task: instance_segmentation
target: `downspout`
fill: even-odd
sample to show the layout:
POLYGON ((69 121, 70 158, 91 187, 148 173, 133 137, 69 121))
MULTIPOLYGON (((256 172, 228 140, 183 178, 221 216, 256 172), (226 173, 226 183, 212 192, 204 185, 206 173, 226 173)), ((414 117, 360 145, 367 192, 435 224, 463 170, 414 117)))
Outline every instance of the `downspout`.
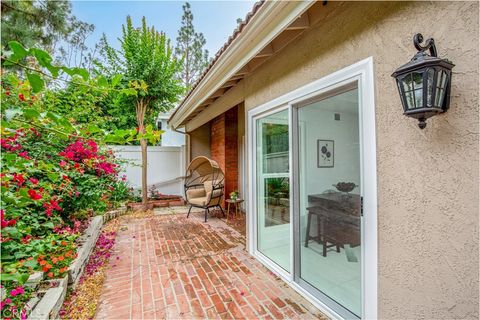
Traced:
POLYGON ((184 172, 191 160, 190 145, 190 134, 186 132, 179 131, 178 129, 172 127, 173 131, 180 133, 186 136, 185 149, 185 155, 184 172))

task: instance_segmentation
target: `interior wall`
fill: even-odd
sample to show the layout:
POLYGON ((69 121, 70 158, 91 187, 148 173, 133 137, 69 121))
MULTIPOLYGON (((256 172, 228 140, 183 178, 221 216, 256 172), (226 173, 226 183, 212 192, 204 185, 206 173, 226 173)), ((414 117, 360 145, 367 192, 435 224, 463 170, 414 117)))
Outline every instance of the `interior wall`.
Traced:
MULTIPOLYGON (((305 183, 305 188, 308 194, 318 194, 330 190, 337 190, 332 186, 340 182, 351 182, 360 185, 360 168, 359 155, 360 157, 358 114, 358 89, 345 94, 353 97, 352 101, 343 101, 340 96, 329 98, 304 107, 299 110, 300 132, 302 144, 300 148, 304 162, 299 165, 304 166, 303 176, 305 183), (333 167, 322 168, 318 166, 317 144, 318 140, 333 140, 333 167), (339 120, 334 119, 337 113, 339 120)), ((359 187, 352 192, 359 193, 359 187)))
POLYGON ((210 144, 211 135, 210 134, 211 128, 210 121, 195 130, 189 132, 190 138, 190 155, 192 159, 198 156, 205 156, 209 158, 211 157, 210 144))
POLYGON ((378 316, 385 319, 410 318, 444 319, 449 318, 478 318, 479 254, 478 231, 479 197, 479 146, 478 142, 479 114, 478 94, 479 46, 479 2, 346 2, 328 15, 326 19, 291 43, 244 80, 245 106, 247 111, 277 97, 371 56, 374 62, 376 101, 378 229, 378 316), (448 58, 456 65, 453 70, 451 104, 448 112, 427 120, 427 129, 419 130, 416 120, 404 116, 392 72, 410 59, 416 52, 412 42, 413 35, 420 32, 427 38, 434 37, 440 57, 448 58))

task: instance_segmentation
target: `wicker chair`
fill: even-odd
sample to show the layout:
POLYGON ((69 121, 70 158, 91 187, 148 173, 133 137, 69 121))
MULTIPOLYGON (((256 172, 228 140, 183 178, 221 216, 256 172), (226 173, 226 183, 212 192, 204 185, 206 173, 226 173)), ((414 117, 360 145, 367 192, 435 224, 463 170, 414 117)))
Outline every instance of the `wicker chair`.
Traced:
POLYGON ((221 206, 221 204, 224 194, 224 175, 217 162, 202 156, 198 156, 192 160, 187 169, 184 188, 185 188, 185 197, 187 202, 190 206, 187 216, 188 218, 193 207, 205 209, 205 222, 207 222, 207 218, 210 208, 215 207, 219 207, 225 217, 225 214, 221 206))

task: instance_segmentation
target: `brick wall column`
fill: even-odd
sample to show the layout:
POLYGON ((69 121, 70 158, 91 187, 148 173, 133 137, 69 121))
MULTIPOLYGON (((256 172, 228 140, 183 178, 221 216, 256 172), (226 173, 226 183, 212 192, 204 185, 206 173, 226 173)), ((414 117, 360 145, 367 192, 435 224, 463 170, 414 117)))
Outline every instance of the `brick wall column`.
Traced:
POLYGON ((238 114, 237 107, 234 107, 211 121, 211 158, 216 161, 222 169, 225 175, 225 198, 229 198, 229 193, 235 190, 238 190, 238 136, 238 114))

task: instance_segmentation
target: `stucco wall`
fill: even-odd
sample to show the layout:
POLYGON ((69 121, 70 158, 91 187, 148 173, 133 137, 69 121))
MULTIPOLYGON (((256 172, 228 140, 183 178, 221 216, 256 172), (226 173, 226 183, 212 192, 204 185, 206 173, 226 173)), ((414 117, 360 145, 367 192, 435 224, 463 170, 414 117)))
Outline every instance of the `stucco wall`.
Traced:
POLYGON ((209 157, 211 156, 210 149, 210 121, 195 130, 189 132, 190 136, 190 142, 191 146, 190 153, 191 159, 192 159, 198 156, 204 156, 209 157))
POLYGON ((478 255, 479 174, 478 119, 478 77, 479 59, 478 2, 369 3, 357 2, 343 4, 325 20, 287 47, 245 80, 245 106, 247 110, 372 55, 375 69, 378 195, 379 286, 379 317, 388 319, 430 318, 478 318, 478 255), (426 37, 434 37, 440 57, 447 57, 454 62, 451 107, 446 114, 429 119, 426 130, 419 130, 416 121, 403 116, 394 80, 390 75, 397 67, 407 62, 415 52, 411 37, 419 31, 426 37))

